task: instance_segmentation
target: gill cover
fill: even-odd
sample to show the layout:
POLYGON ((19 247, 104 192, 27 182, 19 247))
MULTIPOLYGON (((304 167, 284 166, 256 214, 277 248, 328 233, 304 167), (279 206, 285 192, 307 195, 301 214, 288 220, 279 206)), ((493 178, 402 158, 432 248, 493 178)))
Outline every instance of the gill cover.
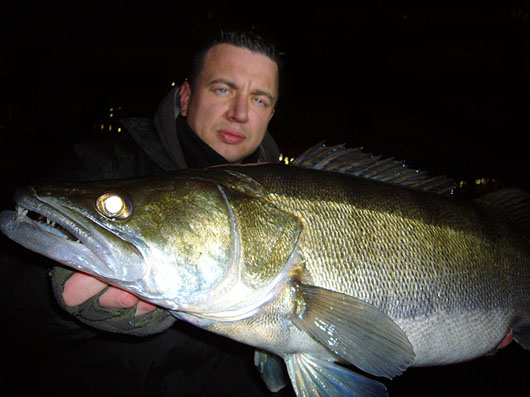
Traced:
POLYGON ((278 208, 266 199, 267 192, 256 181, 242 174, 230 170, 210 169, 199 177, 205 181, 215 183, 228 203, 230 215, 230 227, 232 239, 231 263, 220 284, 215 287, 210 293, 208 301, 203 304, 196 303, 190 310, 194 316, 222 321, 230 321, 251 315, 253 311, 275 295, 276 290, 299 264, 297 260, 297 245, 302 229, 302 224, 299 218, 278 208))
POLYGON ((232 171, 225 171, 227 179, 222 185, 234 214, 241 243, 241 260, 243 275, 247 282, 255 286, 266 283, 283 271, 289 259, 295 251, 303 227, 300 218, 278 208, 266 199, 267 192, 256 181, 245 175, 232 171))

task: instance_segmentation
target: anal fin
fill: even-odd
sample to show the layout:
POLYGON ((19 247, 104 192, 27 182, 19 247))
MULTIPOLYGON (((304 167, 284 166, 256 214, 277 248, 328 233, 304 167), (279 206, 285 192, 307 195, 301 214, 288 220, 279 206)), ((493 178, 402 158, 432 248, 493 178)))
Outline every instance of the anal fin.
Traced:
POLYGON ((290 355, 285 358, 289 376, 298 397, 313 397, 326 396, 333 397, 356 396, 387 396, 386 386, 378 382, 367 378, 332 362, 316 358, 310 355, 302 353, 290 355))

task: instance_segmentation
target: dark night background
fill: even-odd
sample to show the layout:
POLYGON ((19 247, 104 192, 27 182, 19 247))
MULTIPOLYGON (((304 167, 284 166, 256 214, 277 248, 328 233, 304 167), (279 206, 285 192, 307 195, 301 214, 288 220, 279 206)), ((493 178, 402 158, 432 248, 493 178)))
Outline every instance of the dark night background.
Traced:
MULTIPOLYGON (((466 183, 471 194, 510 185, 530 189, 529 117, 530 70, 528 0, 509 0, 493 2, 446 2, 373 1, 334 7, 299 5, 286 9, 266 1, 241 8, 200 5, 182 5, 175 1, 70 1, 20 2, 2 7, 0 18, 2 53, 0 60, 0 137, 2 177, 2 208, 12 205, 9 197, 15 187, 39 178, 50 164, 74 142, 116 132, 116 116, 153 116, 159 102, 174 82, 179 85, 186 76, 188 62, 204 35, 216 27, 253 29, 274 38, 281 52, 284 64, 280 102, 270 130, 285 154, 292 157, 323 139, 329 144, 345 143, 351 147, 364 146, 366 151, 406 160, 411 166, 428 170, 432 175, 445 174, 466 183), (480 177, 494 182, 487 185, 474 185, 480 177)), ((413 369, 388 384, 390 395, 525 395, 529 387, 530 354, 513 344, 500 354, 466 364, 434 369, 413 369)))

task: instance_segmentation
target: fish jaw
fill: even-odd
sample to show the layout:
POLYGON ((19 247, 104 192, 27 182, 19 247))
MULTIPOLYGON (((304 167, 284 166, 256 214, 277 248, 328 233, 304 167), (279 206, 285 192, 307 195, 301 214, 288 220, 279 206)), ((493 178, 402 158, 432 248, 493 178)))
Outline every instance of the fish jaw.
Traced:
POLYGON ((123 284, 134 283, 144 277, 146 266, 142 255, 132 244, 123 240, 86 216, 79 216, 74 209, 64 206, 57 200, 51 197, 39 197, 33 188, 27 188, 18 192, 15 197, 17 211, 3 211, 0 215, 0 223, 2 232, 11 239, 29 249, 68 266, 95 276, 114 285, 119 280, 123 284), (125 261, 130 266, 122 266, 125 261), (32 212, 38 215, 31 218, 32 212))

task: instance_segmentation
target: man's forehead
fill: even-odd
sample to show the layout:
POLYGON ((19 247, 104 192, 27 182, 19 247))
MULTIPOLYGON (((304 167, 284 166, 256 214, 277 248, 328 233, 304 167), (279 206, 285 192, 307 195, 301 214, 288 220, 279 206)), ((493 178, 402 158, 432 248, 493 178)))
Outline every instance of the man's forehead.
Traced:
POLYGON ((238 73, 244 73, 255 78, 262 84, 267 85, 266 89, 273 90, 275 95, 278 88, 278 64, 266 55, 244 48, 224 43, 213 46, 206 55, 202 73, 204 78, 208 80, 212 80, 220 77, 227 78, 234 76, 238 73))

